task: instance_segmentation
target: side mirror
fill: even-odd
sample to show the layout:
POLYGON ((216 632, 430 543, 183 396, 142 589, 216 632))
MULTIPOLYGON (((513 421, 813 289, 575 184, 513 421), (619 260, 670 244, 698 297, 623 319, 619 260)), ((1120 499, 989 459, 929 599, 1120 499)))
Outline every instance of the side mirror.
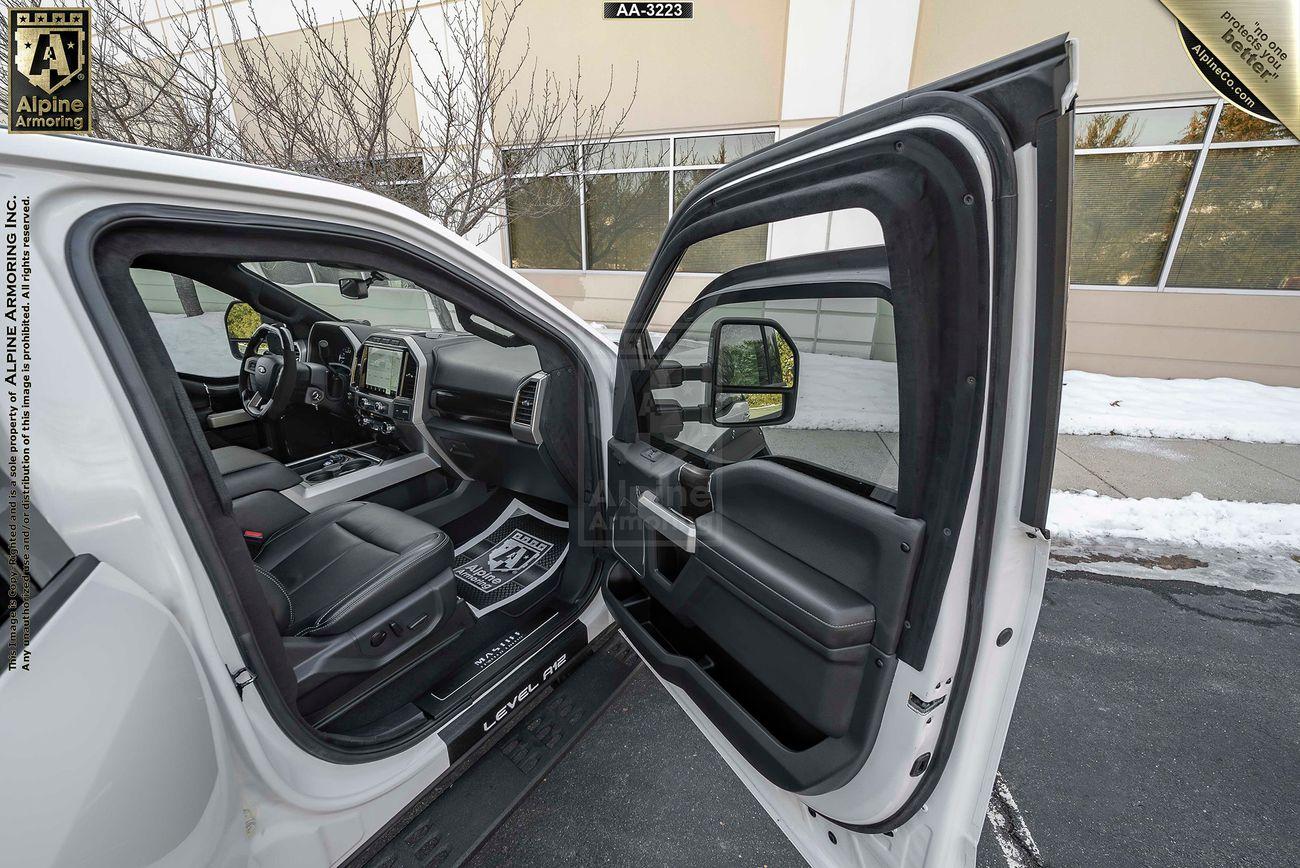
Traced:
POLYGON ((797 390, 798 352, 793 341, 778 322, 767 319, 722 319, 713 325, 709 350, 709 368, 711 374, 706 393, 706 408, 713 425, 728 427, 780 424, 794 417, 797 390))
POLYGON ((263 321, 261 315, 248 304, 241 301, 233 301, 227 306, 224 318, 225 328, 231 354, 237 359, 241 359, 253 334, 263 321))
POLYGON ((367 278, 353 278, 340 278, 338 282, 340 293, 344 298, 353 299, 364 299, 368 298, 368 292, 371 280, 367 278))

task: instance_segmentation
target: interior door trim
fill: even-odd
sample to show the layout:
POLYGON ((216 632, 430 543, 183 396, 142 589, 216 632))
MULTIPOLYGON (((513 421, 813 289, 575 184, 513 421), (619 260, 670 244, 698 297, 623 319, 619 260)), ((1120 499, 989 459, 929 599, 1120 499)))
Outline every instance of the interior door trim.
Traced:
POLYGON ((695 523, 681 513, 662 504, 653 492, 646 490, 641 493, 638 499, 638 512, 643 522, 687 553, 695 553, 697 540, 695 523))

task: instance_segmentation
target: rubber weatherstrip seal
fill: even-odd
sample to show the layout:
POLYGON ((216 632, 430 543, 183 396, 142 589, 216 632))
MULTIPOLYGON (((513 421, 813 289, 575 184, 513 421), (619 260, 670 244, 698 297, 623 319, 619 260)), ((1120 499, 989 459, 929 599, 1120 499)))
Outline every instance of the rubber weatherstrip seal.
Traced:
MULTIPOLYGON (((995 265, 995 308, 993 352, 990 357, 990 372, 988 408, 990 415, 986 445, 987 460, 980 495, 980 516, 977 527, 971 591, 960 660, 949 698, 949 711, 945 718, 930 762, 913 792, 894 814, 875 823, 854 825, 822 814, 827 820, 846 829, 863 834, 881 834, 897 829, 918 812, 937 786, 952 752, 963 709, 967 700, 982 633, 985 591, 987 587, 1005 428, 1002 411, 1007 401, 1015 256, 1002 257, 995 265)), ((1013 201, 1016 194, 1014 166, 1011 161, 1011 140, 1003 135, 1000 149, 990 151, 995 157, 995 190, 999 200, 1013 201)), ((1002 208, 996 226, 1002 238, 1015 238, 1014 209, 1002 208)), ((1041 118, 1045 121, 1062 110, 1059 101, 1053 104, 1040 105, 1041 118)), ((1063 40, 1052 40, 1059 43, 1059 54, 1049 58, 1052 64, 1067 64, 1063 40)), ((1038 160, 1056 159, 1059 153, 1039 151, 1038 160)), ((1036 343, 1035 353, 1045 349, 1036 343)), ((1040 170, 1039 180, 1046 174, 1040 170)))

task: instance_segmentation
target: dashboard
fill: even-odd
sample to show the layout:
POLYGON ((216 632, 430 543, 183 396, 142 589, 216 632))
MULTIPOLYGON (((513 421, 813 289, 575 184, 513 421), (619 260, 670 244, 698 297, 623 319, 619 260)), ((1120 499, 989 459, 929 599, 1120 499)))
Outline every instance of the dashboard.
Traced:
POLYGON ((464 476, 553 499, 565 499, 546 461, 541 422, 545 411, 546 376, 533 346, 503 347, 467 333, 367 326, 359 323, 319 322, 311 326, 308 361, 327 367, 331 373, 329 410, 354 415, 359 424, 381 437, 397 440, 409 451, 424 451, 464 476))
POLYGON ((356 336, 344 326, 332 323, 319 323, 311 329, 309 340, 308 361, 324 365, 341 364, 350 370, 360 343, 356 336))

